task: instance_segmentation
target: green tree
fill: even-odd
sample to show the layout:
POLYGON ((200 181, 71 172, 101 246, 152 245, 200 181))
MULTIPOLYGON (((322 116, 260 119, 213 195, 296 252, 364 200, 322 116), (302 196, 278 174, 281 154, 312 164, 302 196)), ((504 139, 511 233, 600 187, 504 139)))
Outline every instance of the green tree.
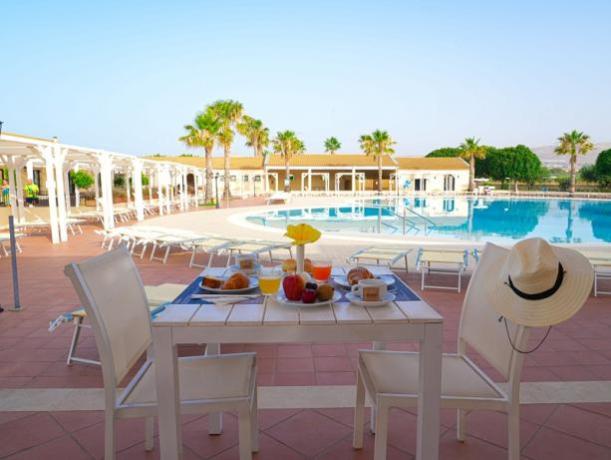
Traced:
POLYGON ((212 199, 212 187, 213 177, 212 156, 217 138, 222 125, 220 120, 209 109, 196 115, 193 125, 185 125, 184 129, 188 132, 178 139, 189 147, 200 148, 204 148, 205 160, 206 177, 205 186, 205 202, 210 202, 212 199))
POLYGON ((89 188, 93 185, 94 181, 94 177, 88 172, 83 170, 77 171, 70 171, 69 175, 72 181, 77 189, 84 190, 89 188))
POLYGON ((427 157, 456 157, 460 156, 461 152, 460 148, 456 147, 444 147, 433 150, 425 156, 427 157))
POLYGON ((476 159, 485 159, 487 148, 479 144, 480 140, 475 138, 467 138, 460 146, 460 157, 468 161, 470 173, 469 178, 469 191, 472 192, 475 190, 475 163, 476 159))
POLYGON ((299 139, 293 131, 287 130, 286 131, 278 132, 272 143, 273 150, 283 158, 285 166, 285 186, 284 188, 285 192, 290 192, 291 188, 290 181, 290 161, 294 156, 302 154, 305 150, 305 145, 303 141, 299 139))
POLYGON ((605 188, 611 186, 611 149, 603 150, 598 156, 595 165, 596 172, 596 176, 597 180, 601 186, 605 188))
POLYGON ((339 140, 335 137, 329 137, 324 141, 325 152, 333 155, 334 154, 341 148, 341 144, 339 140))
POLYGON ((575 193, 576 179, 576 165, 578 155, 584 155, 594 148, 589 136, 581 132, 574 130, 569 133, 564 133, 562 136, 558 138, 559 144, 554 151, 560 155, 570 155, 570 180, 569 191, 571 194, 575 193))
POLYGON ((244 111, 243 106, 240 102, 232 100, 218 100, 208 107, 209 112, 218 118, 221 124, 221 128, 217 135, 217 140, 219 144, 223 149, 224 155, 224 197, 228 199, 231 195, 230 188, 230 171, 231 149, 235 135, 234 128, 240 121, 243 116, 244 111))
POLYGON ((150 180, 149 176, 142 173, 141 177, 141 181, 143 186, 148 186, 150 182, 150 180))
POLYGON ((493 148, 489 148, 487 152, 486 157, 482 162, 482 169, 487 176, 493 179, 504 183, 508 180, 513 180, 517 191, 517 182, 525 182, 531 185, 543 177, 544 171, 540 159, 527 147, 523 145, 516 145, 518 146, 499 149, 493 148))
POLYGON ((596 167, 595 163, 590 165, 585 165, 579 169, 578 175, 580 180, 586 182, 594 183, 598 182, 598 179, 596 171, 596 167))
POLYGON ((359 139, 360 147, 366 155, 371 156, 377 161, 378 171, 378 193, 381 193, 382 189, 382 158, 386 155, 390 156, 394 153, 394 149, 391 147, 396 143, 391 137, 387 131, 376 130, 370 134, 362 135, 359 139))

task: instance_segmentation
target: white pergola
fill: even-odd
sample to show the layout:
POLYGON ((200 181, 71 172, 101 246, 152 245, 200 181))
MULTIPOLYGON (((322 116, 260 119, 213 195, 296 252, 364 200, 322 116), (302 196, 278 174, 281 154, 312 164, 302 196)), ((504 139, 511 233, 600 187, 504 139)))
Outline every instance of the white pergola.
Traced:
POLYGON ((301 192, 304 193, 305 183, 307 179, 308 192, 312 193, 312 176, 321 176, 324 184, 324 191, 328 193, 329 189, 330 173, 328 172, 318 172, 310 170, 306 172, 301 172, 301 192))
POLYGON ((96 209, 101 211, 104 229, 114 228, 113 177, 115 173, 124 174, 126 179, 126 206, 134 210, 138 220, 144 220, 145 201, 143 192, 142 175, 147 174, 149 178, 148 191, 148 207, 157 206, 160 215, 170 212, 172 205, 177 203, 182 211, 187 210, 191 204, 199 202, 200 191, 205 175, 204 170, 184 164, 146 159, 124 154, 60 143, 57 139, 50 140, 2 132, 0 136, 0 164, 8 169, 10 204, 17 223, 26 223, 21 170, 25 167, 28 179, 32 179, 34 166, 45 170, 49 209, 49 225, 53 243, 66 241, 68 236, 67 228, 70 212, 69 171, 87 170, 93 172, 96 203, 96 209), (189 197, 187 183, 187 174, 193 174, 195 187, 194 196, 189 197), (158 199, 156 204, 153 199, 153 188, 156 184, 158 199), (176 203, 175 190, 180 192, 176 203), (134 191, 133 198, 130 191, 133 185, 134 191))
POLYGON ((359 192, 363 192, 365 189, 365 172, 357 172, 353 169, 352 172, 347 172, 337 173, 335 176, 335 192, 338 193, 340 192, 340 184, 342 177, 348 176, 351 177, 351 181, 352 193, 359 192))

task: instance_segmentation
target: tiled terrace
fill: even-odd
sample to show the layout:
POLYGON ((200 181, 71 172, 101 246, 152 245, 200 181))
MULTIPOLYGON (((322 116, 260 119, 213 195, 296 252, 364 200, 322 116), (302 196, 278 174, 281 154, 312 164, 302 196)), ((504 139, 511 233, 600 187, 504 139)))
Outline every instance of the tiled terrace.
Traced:
MULTIPOLYGON (((81 365, 66 366, 65 361, 72 328, 67 324, 51 334, 47 330, 48 322, 77 305, 77 299, 62 270, 66 263, 100 253, 99 238, 86 228, 86 234, 54 247, 45 237, 31 237, 23 242, 24 252, 19 258, 23 311, 19 313, 5 312, 0 315, 0 388, 98 388, 102 386, 101 371, 96 367, 81 365)), ((580 313, 569 322, 554 329, 540 350, 526 358, 522 381, 534 382, 611 380, 611 302, 609 297, 591 298, 580 313)), ((558 459, 611 459, 611 403, 585 404, 528 404, 522 406, 522 434, 523 458, 533 460, 558 459)), ((0 412, 0 458, 38 459, 43 458, 82 459, 101 458, 103 454, 102 411, 61 411, 27 412, 0 412)), ((372 458, 373 437, 368 434, 364 451, 354 451, 351 446, 352 409, 346 408, 260 410, 261 450, 256 459, 323 458, 327 459, 372 458)), ((301 345, 225 346, 222 351, 252 350, 258 352, 259 386, 353 385, 355 379, 354 368, 357 349, 370 344, 334 344, 314 343, 301 345)), ((495 413, 471 413, 468 418, 468 439, 463 445, 454 440, 454 413, 443 413, 441 459, 506 459, 505 420, 503 415, 495 413)), ((206 416, 184 418, 185 458, 237 459, 237 419, 230 414, 225 417, 225 433, 220 436, 207 436, 206 416)), ((444 349, 454 352, 462 294, 430 290, 420 293, 415 275, 404 278, 424 299, 444 316, 444 349)), ((391 417, 389 458, 411 458, 415 453, 415 414, 396 409, 391 417)), ((189 282, 199 271, 187 268, 187 255, 172 255, 167 265, 137 260, 145 283, 189 282)), ((119 458, 158 458, 158 451, 146 454, 143 444, 143 423, 137 419, 119 423, 119 458)), ((12 304, 9 276, 9 260, 4 258, 0 260, 0 301, 3 306, 12 304)), ((80 355, 97 357, 93 338, 87 334, 80 346, 80 355)), ((411 343, 393 343, 388 348, 411 349, 411 343)), ((183 353, 201 352, 200 347, 192 347, 183 353)), ((483 368, 494 376, 491 367, 483 368)))

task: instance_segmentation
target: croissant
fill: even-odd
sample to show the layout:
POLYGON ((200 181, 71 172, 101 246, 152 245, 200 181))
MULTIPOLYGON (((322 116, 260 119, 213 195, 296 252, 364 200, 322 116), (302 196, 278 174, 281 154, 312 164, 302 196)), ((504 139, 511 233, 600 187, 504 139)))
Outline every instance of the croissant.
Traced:
POLYGON ((217 289, 221 287, 224 281, 221 279, 211 276, 204 276, 202 282, 203 285, 210 288, 217 289))
POLYGON ((350 285, 356 285, 360 280, 367 279, 371 279, 375 277, 367 268, 363 267, 356 267, 352 269, 347 273, 347 280, 350 285))
POLYGON ((244 273, 240 272, 236 272, 227 279, 222 286, 222 290, 229 290, 244 289, 249 287, 250 281, 248 277, 244 273))

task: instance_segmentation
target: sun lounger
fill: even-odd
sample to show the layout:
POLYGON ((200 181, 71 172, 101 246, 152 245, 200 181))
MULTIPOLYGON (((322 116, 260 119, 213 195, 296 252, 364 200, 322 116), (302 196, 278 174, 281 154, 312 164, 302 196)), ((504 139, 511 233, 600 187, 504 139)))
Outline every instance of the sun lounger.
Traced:
MULTIPOLYGON (((10 236, 9 232, 0 232, 0 248, 4 256, 10 256, 10 236)), ((22 251, 18 239, 22 237, 23 233, 15 232, 15 237, 16 241, 15 242, 17 250, 20 254, 22 251)))
POLYGON ((600 250, 582 250, 578 249, 590 262, 594 269, 595 274, 593 286, 594 296, 598 296, 598 294, 611 295, 611 291, 599 290, 598 283, 602 280, 611 281, 611 253, 600 250))
POLYGON ((192 253, 189 264, 189 267, 205 268, 206 265, 196 263, 196 258, 198 254, 208 254, 209 256, 207 267, 212 266, 212 264, 214 257, 223 253, 227 252, 227 248, 233 245, 240 244, 240 241, 216 236, 209 236, 209 237, 192 243, 191 246, 192 253))
MULTIPOLYGON (((49 330, 51 332, 64 322, 72 322, 74 325, 74 330, 69 348, 67 362, 68 366, 74 362, 89 364, 100 365, 99 361, 76 356, 76 353, 81 331, 81 328, 90 328, 91 326, 83 323, 87 316, 86 312, 84 308, 78 308, 70 312, 62 315, 50 323, 49 330)), ((166 283, 156 286, 145 286, 151 316, 154 317, 164 309, 164 304, 173 301, 185 289, 186 285, 166 283)))
POLYGON ((276 203, 281 202, 284 204, 289 204, 291 200, 291 196, 290 193, 284 192, 275 192, 268 197, 266 201, 266 204, 270 205, 276 203))
POLYGON ((172 248, 178 248, 186 250, 191 249, 192 245, 209 238, 208 236, 188 232, 184 232, 170 231, 172 232, 154 238, 152 242, 153 246, 152 247, 150 258, 151 261, 156 260, 166 263, 172 248), (160 257, 155 255, 157 249, 165 249, 164 255, 160 257))
POLYGON ((273 259, 273 251, 282 250, 288 251, 289 258, 292 258, 292 243, 287 241, 286 242, 263 240, 241 240, 241 241, 226 247, 228 253, 227 264, 229 266, 231 262, 231 258, 236 254, 248 253, 255 254, 258 258, 260 254, 268 253, 271 262, 273 259))
POLYGON ((403 247, 381 246, 373 246, 358 251, 354 253, 347 258, 347 262, 350 264, 360 264, 362 260, 367 261, 371 261, 375 260, 377 265, 384 264, 390 269, 397 268, 393 266, 402 260, 404 264, 406 273, 408 270, 408 254, 413 250, 403 247))
POLYGON ((418 253, 416 265, 421 274, 421 289, 432 288, 455 290, 460 293, 461 287, 462 276, 468 264, 468 260, 469 250, 428 249, 420 248, 418 253), (425 277, 430 274, 449 275, 456 275, 458 279, 457 287, 434 285, 427 285, 425 281, 425 277))

